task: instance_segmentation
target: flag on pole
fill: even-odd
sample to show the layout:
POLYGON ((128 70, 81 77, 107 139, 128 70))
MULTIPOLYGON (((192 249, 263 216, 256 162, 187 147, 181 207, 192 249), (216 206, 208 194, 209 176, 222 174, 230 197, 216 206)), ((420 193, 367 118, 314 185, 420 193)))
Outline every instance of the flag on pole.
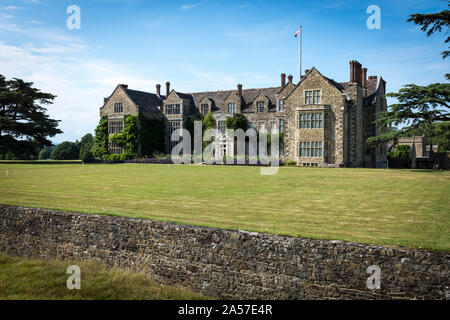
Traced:
POLYGON ((301 34, 301 29, 299 29, 295 32, 294 37, 296 37, 301 34))

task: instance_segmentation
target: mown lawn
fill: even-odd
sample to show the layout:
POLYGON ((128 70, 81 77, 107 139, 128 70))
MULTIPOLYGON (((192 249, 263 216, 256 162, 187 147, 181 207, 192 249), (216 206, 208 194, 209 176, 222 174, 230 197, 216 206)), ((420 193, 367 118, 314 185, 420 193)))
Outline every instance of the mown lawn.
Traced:
POLYGON ((258 167, 149 165, 131 164, 95 165, 57 164, 0 164, 0 203, 12 205, 39 207, 77 212, 118 215, 217 227, 314 238, 347 240, 367 243, 404 246, 444 251, 450 251, 450 172, 439 172, 415 170, 349 169, 333 169, 282 167, 275 176, 261 176, 258 167))
POLYGON ((92 262, 81 262, 49 260, 34 260, 0 255, 0 299, 23 300, 39 300, 56 299, 61 300, 65 299, 124 300, 130 299, 139 300, 162 300, 207 299, 203 295, 194 293, 186 289, 158 284, 147 276, 123 270, 106 268, 103 264, 92 262), (66 274, 67 268, 72 265, 80 267, 80 289, 69 290, 66 283, 71 274, 66 274))

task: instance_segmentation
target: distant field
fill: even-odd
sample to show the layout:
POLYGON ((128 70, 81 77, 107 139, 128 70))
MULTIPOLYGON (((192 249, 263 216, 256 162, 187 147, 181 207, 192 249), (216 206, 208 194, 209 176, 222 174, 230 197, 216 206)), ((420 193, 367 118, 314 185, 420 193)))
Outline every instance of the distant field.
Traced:
POLYGON ((12 205, 48 208, 67 211, 136 217, 198 225, 316 238, 345 240, 376 244, 395 245, 446 251, 450 251, 450 172, 438 172, 418 170, 334 169, 282 167, 275 176, 260 176, 258 167, 152 165, 120 164, 105 165, 101 164, 82 165, 68 164, 49 165, 23 164, 0 164, 0 203, 12 205))
POLYGON ((69 261, 65 262, 54 260, 34 260, 0 255, 0 299, 25 300, 67 299, 120 300, 134 299, 139 300, 163 300, 206 299, 203 295, 194 293, 185 289, 158 284, 147 276, 127 271, 115 269, 107 269, 104 265, 94 262, 79 262, 69 261), (66 282, 70 274, 65 273, 69 265, 77 265, 80 269, 81 288, 72 290, 67 289, 66 282))

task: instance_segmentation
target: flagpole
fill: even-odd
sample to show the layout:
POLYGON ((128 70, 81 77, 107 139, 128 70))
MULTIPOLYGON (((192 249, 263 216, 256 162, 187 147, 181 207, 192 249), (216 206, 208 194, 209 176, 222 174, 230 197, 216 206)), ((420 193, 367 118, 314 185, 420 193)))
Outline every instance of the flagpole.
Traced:
POLYGON ((302 26, 300 26, 300 30, 299 43, 299 70, 300 72, 299 81, 301 80, 302 72, 302 26))

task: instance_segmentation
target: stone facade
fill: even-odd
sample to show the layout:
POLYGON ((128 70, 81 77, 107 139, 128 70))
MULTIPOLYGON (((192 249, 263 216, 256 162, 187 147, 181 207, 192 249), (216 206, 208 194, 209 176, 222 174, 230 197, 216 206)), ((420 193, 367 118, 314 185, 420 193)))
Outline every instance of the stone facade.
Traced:
MULTIPOLYGON (((264 130, 268 133, 284 132, 284 143, 282 143, 280 153, 283 159, 296 161, 298 165, 304 165, 340 167, 346 166, 365 167, 386 167, 386 145, 381 145, 376 148, 367 144, 366 139, 379 131, 374 122, 377 112, 386 110, 385 80, 371 75, 367 80, 367 69, 362 67, 357 61, 350 61, 350 81, 339 83, 324 76, 314 67, 306 72, 297 84, 293 84, 293 77, 289 75, 287 84, 285 73, 281 75, 280 87, 249 89, 244 89, 242 84, 238 84, 236 90, 229 90, 210 92, 182 93, 170 89, 170 83, 166 82, 166 96, 160 96, 160 85, 158 85, 156 94, 145 93, 154 97, 151 101, 154 113, 164 118, 166 123, 165 153, 169 153, 178 142, 170 141, 171 133, 178 128, 186 128, 188 120, 199 113, 212 112, 218 126, 222 128, 226 118, 239 114, 244 115, 256 132, 264 130), (314 121, 303 122, 303 117, 314 117, 314 121)), ((101 114, 107 114, 115 117, 111 105, 125 97, 117 88, 101 109, 101 114)), ((215 143, 223 144, 217 151, 229 155, 233 155, 233 149, 226 138, 215 143)), ((124 104, 124 113, 137 111, 132 103, 124 104)))
MULTIPOLYGON (((128 218, 68 213, 32 208, 23 208, 0 205, 0 252, 24 257, 48 259, 53 258, 73 261, 82 260, 95 260, 103 262, 110 266, 129 269, 150 275, 159 282, 187 287, 210 296, 235 299, 450 299, 449 282, 450 254, 336 241, 316 240, 183 225, 128 218), (377 265, 381 270, 381 289, 367 289, 367 267, 377 265)), ((83 269, 80 274, 83 282, 83 269)))

